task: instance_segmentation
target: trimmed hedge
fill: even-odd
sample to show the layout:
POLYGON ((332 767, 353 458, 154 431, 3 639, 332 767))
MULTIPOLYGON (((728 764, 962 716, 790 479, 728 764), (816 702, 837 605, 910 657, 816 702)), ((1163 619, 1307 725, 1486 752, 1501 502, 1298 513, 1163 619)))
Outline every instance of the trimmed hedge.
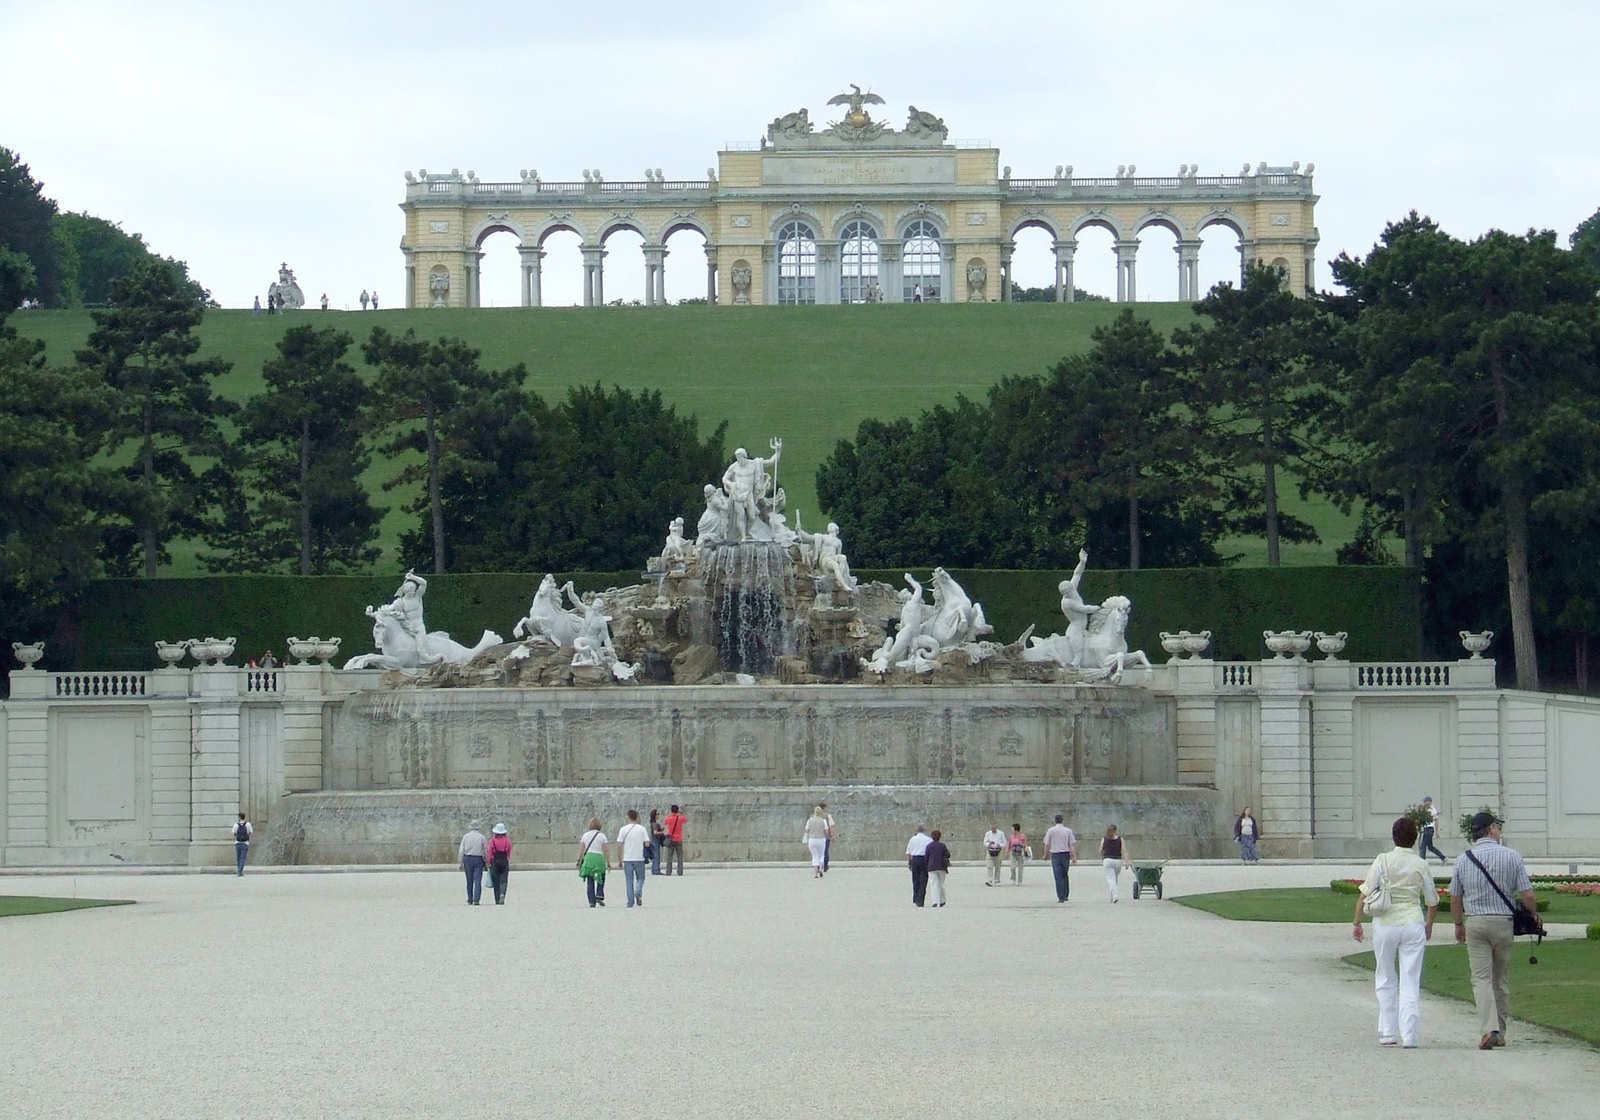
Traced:
MULTIPOLYGON (((63 615, 46 651, 46 669, 131 669, 156 668, 155 640, 237 636, 237 663, 270 649, 283 660, 285 636, 341 636, 340 660, 369 650, 371 626, 363 607, 389 601, 400 579, 396 575, 307 577, 246 575, 154 580, 125 579, 94 581, 76 609, 63 615)), ((1083 582, 1083 596, 1092 603, 1122 593, 1135 602, 1129 644, 1163 661, 1158 631, 1212 629, 1218 659, 1252 660, 1265 656, 1262 629, 1318 629, 1351 633, 1345 656, 1362 660, 1417 659, 1418 602, 1416 573, 1403 568, 1350 567, 1090 571, 1083 582)), ((469 646, 485 628, 509 638, 513 624, 524 615, 542 573, 481 573, 428 576, 427 619, 430 629, 445 630, 469 646)), ((1040 636, 1064 628, 1056 585, 1071 572, 952 569, 952 574, 983 607, 998 640, 1012 641, 1031 623, 1040 636)), ((639 570, 559 574, 584 591, 644 582, 639 570)), ((902 570, 865 571, 856 574, 903 587, 902 570)), ((926 585, 931 572, 911 569, 926 585)))

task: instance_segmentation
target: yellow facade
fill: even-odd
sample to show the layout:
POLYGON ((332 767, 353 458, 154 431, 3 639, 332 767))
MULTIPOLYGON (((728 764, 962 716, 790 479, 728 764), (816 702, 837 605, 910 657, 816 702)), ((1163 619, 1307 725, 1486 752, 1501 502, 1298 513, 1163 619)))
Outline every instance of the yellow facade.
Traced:
POLYGON ((1108 229, 1116 241, 1118 300, 1136 299, 1140 269, 1178 267, 1180 299, 1199 299, 1200 231, 1219 223, 1237 232, 1242 261, 1278 266, 1296 293, 1314 287, 1316 241, 1312 168, 1259 166, 1234 176, 1199 176, 1186 166, 1172 177, 1137 177, 1129 167, 1108 178, 1082 178, 1061 167, 1049 178, 1015 179, 988 143, 949 142, 942 120, 913 109, 903 132, 873 120, 864 105, 881 101, 858 90, 833 100, 850 106, 839 123, 814 132, 805 109, 776 119, 763 140, 722 150, 714 178, 668 182, 654 172, 644 181, 613 182, 587 170, 582 181, 548 183, 525 171, 518 182, 486 182, 460 173, 407 175, 403 250, 407 269, 407 306, 476 307, 482 240, 504 230, 519 238, 524 306, 540 306, 544 239, 560 229, 582 238, 584 304, 604 303, 605 240, 619 229, 635 230, 644 240, 647 304, 664 302, 665 241, 678 230, 696 230, 707 240, 707 299, 721 305, 885 301, 989 302, 1008 298, 1010 261, 1016 233, 1031 226, 1052 234, 1058 299, 1071 300, 1078 232, 1090 226, 1108 229), (1166 227, 1177 236, 1177 262, 1140 261, 1138 235, 1151 226, 1166 227))

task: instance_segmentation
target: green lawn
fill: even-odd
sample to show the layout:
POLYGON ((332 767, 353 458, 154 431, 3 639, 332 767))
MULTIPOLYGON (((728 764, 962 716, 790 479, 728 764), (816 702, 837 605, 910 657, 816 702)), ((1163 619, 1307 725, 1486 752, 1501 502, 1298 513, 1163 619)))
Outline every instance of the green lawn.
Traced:
MULTIPOLYGON (((671 404, 699 416, 703 431, 728 420, 728 449, 741 445, 763 454, 772 435, 786 439, 779 480, 810 525, 820 524, 813 482, 817 465, 866 418, 909 417, 961 394, 978 399, 1002 376, 1040 374, 1062 356, 1088 348, 1090 332, 1122 310, 1110 302, 1069 304, 896 305, 724 308, 711 307, 494 309, 300 313, 277 317, 232 310, 209 312, 199 330, 202 356, 226 357, 235 367, 217 383, 225 395, 241 400, 261 389, 260 368, 287 327, 303 321, 336 323, 361 342, 376 324, 397 332, 413 326, 424 336, 456 335, 481 349, 491 367, 525 362, 530 370, 529 387, 552 399, 572 384, 600 382, 635 389, 659 389, 671 404)), ((1285 564, 1329 564, 1354 525, 1325 502, 1301 503, 1289 479, 1280 500, 1284 509, 1316 524, 1324 539, 1322 545, 1284 545, 1285 564)), ((14 315, 9 320, 20 332, 45 340, 51 359, 62 363, 83 344, 93 323, 86 311, 41 311, 14 315)), ((1193 321, 1188 303, 1138 304, 1138 311, 1165 332, 1193 321)), ((415 519, 393 511, 383 522, 381 543, 390 548, 415 519)), ((1224 551, 1242 553, 1246 564, 1264 563, 1263 541, 1225 541, 1224 551)), ((409 494, 378 491, 375 483, 394 472, 387 464, 368 473, 375 500, 397 507, 409 494)), ((198 571, 192 549, 174 548, 174 575, 198 571)))
POLYGON ((28 915, 52 913, 106 906, 131 905, 133 900, 90 899, 0 895, 0 918, 28 915))
MULTIPOLYGON (((1174 897, 1173 901, 1232 920, 1321 923, 1350 922, 1354 912, 1355 896, 1335 892, 1326 887, 1304 887, 1249 890, 1174 897)), ((1541 915, 1547 923, 1587 923, 1600 921, 1600 897, 1567 895, 1540 891, 1537 897, 1550 903, 1541 915)), ((1436 927, 1436 937, 1448 927, 1448 906, 1442 908, 1436 927)))
MULTIPOLYGON (((1600 1046, 1600 942, 1587 940, 1565 940, 1536 947, 1518 942, 1511 958, 1510 979, 1514 1017, 1552 1028, 1600 1046), (1538 964, 1529 964, 1529 956, 1537 956, 1538 964)), ((1425 955, 1421 987, 1432 993, 1470 1002, 1472 997, 1465 947, 1454 944, 1433 944, 1425 955)), ((1344 957, 1345 962, 1370 970, 1374 969, 1374 954, 1366 952, 1344 957)))

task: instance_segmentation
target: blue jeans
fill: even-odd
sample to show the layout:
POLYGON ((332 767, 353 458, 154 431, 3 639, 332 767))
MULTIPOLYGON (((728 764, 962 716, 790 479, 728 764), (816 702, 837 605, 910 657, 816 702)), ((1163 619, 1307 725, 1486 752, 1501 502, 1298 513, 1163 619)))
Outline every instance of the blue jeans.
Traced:
POLYGON ((462 862, 466 878, 467 898, 470 904, 477 904, 481 899, 482 880, 485 864, 484 856, 464 856, 462 862))
POLYGON ((824 853, 822 865, 824 872, 829 868, 829 864, 831 853, 831 837, 825 839, 824 853))
POLYGON ((1071 857, 1071 852, 1051 852, 1051 859, 1054 876, 1058 902, 1063 902, 1067 900, 1070 892, 1069 877, 1069 869, 1071 857))
POLYGON ((661 875, 661 867, 662 843, 658 840, 653 840, 650 847, 651 875, 661 875))
POLYGON ((633 907, 636 901, 642 904, 642 893, 645 877, 645 861, 624 861, 623 866, 625 877, 625 887, 628 907, 633 907))
POLYGON ((236 842, 237 874, 242 877, 249 847, 248 842, 236 842))
POLYGON ((585 879, 587 896, 589 904, 592 907, 599 903, 603 904, 604 900, 605 873, 601 871, 585 879))

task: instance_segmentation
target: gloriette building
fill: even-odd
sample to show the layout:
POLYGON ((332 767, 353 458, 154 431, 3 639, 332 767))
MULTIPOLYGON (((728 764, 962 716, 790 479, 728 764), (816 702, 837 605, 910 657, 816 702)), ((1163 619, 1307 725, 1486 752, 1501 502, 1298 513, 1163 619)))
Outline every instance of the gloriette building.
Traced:
POLYGON ((484 238, 505 230, 519 238, 523 306, 540 306, 544 240, 557 231, 572 231, 582 239, 584 304, 603 305, 607 238, 625 229, 643 237, 646 303, 665 303, 666 238, 689 229, 706 239, 708 301, 724 305, 874 302, 984 302, 1008 299, 1013 240, 1023 228, 1040 228, 1053 237, 1057 300, 1071 300, 1079 231, 1098 225, 1114 236, 1118 301, 1136 299, 1141 231, 1159 225, 1176 235, 1176 261, 1144 261, 1144 268, 1177 267, 1180 299, 1199 299, 1200 232, 1213 225, 1235 232, 1242 266, 1255 261, 1281 268, 1295 292, 1312 288, 1316 245, 1312 165, 1246 167, 1237 175, 1201 176, 1187 163, 1172 176, 1140 177, 1131 165, 1106 178, 1077 177, 1068 165, 1043 178, 1014 178, 989 141, 950 140, 944 120, 912 106, 898 131, 870 114, 884 99, 855 87, 828 102, 841 107, 840 119, 818 130, 805 108, 775 118, 760 141, 728 143, 705 180, 666 180, 657 168, 638 181, 613 181, 590 169, 577 181, 544 181, 536 171, 522 170, 519 181, 489 182, 468 174, 407 173, 404 238, 408 306, 479 306, 479 266, 484 238))

